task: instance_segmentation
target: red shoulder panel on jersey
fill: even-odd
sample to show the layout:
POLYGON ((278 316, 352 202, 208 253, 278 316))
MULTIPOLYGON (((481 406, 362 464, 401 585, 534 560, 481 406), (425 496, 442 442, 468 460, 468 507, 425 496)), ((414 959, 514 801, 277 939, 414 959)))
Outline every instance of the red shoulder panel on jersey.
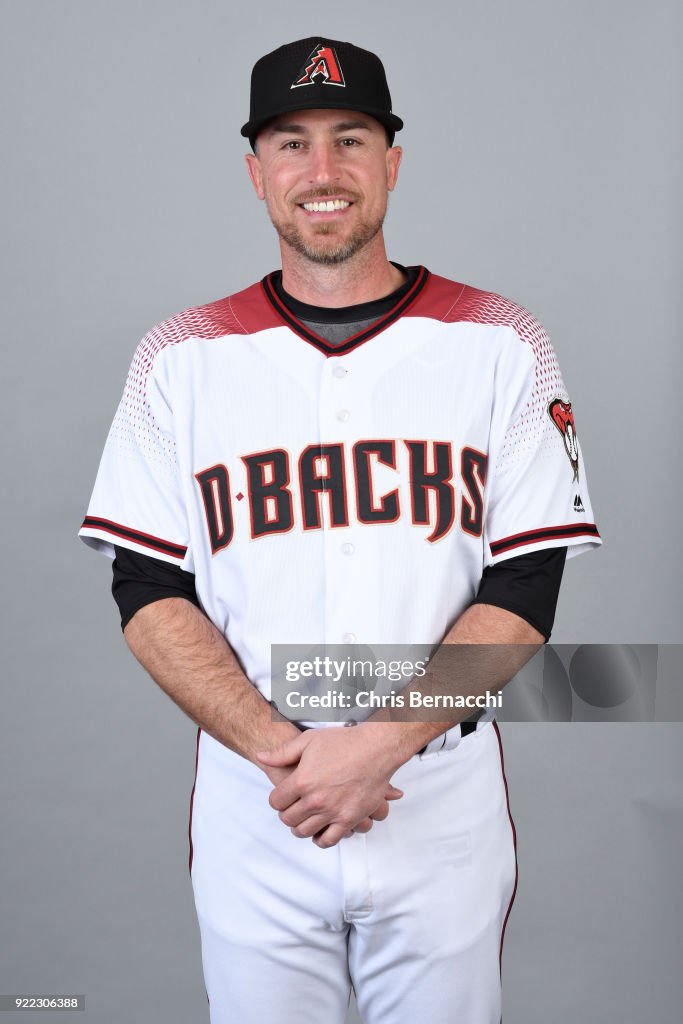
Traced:
POLYGON ((101 517, 86 516, 80 529, 87 528, 95 529, 125 540, 129 540, 139 545, 183 560, 187 552, 187 546, 178 545, 153 535, 131 529, 123 525, 101 517))
POLYGON ((150 331, 149 335, 165 345, 178 343, 191 338, 209 339, 231 334, 241 334, 246 333, 233 311, 232 297, 228 296, 197 307, 192 307, 172 316, 159 324, 150 331))
POLYGON ((134 364, 139 362, 142 377, 146 377, 157 354, 165 348, 193 338, 200 339, 209 339, 222 337, 226 335, 247 333, 234 313, 232 305, 232 297, 229 296, 200 306, 189 308, 166 319, 151 329, 142 340, 135 357, 134 364))
POLYGON ((523 341, 528 342, 542 361, 546 353, 542 351, 545 334, 540 323, 526 309, 503 296, 431 274, 426 288, 411 310, 409 315, 436 319, 446 323, 463 322, 512 327, 523 341))
POLYGON ((580 524, 568 524, 560 526, 548 527, 516 534, 491 543, 490 547, 492 555, 495 556, 522 546, 552 540, 572 539, 584 537, 600 538, 596 525, 591 523, 582 523, 580 524))

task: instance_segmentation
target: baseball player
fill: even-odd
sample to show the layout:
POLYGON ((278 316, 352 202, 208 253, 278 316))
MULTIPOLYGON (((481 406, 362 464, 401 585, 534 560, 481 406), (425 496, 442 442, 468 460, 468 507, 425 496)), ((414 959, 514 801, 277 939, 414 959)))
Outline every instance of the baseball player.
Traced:
MULTIPOLYGON (((80 533, 86 544, 114 559, 114 591, 128 645, 157 682, 199 726, 190 830, 190 860, 212 1024, 294 1024, 306 1019, 342 1024, 353 985, 364 1024, 497 1024, 501 1015, 500 955, 516 881, 516 856, 498 733, 487 712, 476 724, 453 716, 447 722, 387 721, 373 714, 353 728, 279 716, 271 702, 271 644, 527 644, 532 652, 550 636, 564 560, 599 544, 571 405, 550 340, 533 316, 506 298, 386 259, 382 225, 402 158, 393 138, 400 128, 379 57, 349 43, 313 36, 281 47, 257 61, 252 74, 250 116, 242 131, 254 150, 246 158, 251 181, 279 236, 282 267, 244 290, 173 316, 147 333, 135 352, 80 533)), ((457 200, 443 175, 426 164, 423 217, 451 217, 457 200)))

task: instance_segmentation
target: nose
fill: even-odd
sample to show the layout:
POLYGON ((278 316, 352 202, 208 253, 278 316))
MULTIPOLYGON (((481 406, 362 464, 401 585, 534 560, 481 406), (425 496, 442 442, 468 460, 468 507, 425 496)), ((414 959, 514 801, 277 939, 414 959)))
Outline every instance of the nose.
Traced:
POLYGON ((333 146, 325 142, 319 142, 311 148, 309 175, 310 182, 319 186, 334 181, 340 177, 337 161, 336 152, 333 146))

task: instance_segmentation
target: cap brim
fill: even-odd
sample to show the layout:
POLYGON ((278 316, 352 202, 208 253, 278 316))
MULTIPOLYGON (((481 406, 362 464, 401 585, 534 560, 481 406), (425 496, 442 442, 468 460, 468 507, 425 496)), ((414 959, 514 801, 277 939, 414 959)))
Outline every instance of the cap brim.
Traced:
POLYGON ((382 110, 378 110, 367 107, 350 106, 342 100, 338 102, 327 102, 323 108, 304 101, 299 104, 288 105, 285 109, 281 109, 261 115, 258 119, 245 123, 241 129, 241 136, 253 140, 264 127, 275 118, 294 111, 310 109, 330 109, 353 110, 366 114, 374 118, 390 131, 395 132, 400 131, 404 126, 402 119, 396 115, 382 110))

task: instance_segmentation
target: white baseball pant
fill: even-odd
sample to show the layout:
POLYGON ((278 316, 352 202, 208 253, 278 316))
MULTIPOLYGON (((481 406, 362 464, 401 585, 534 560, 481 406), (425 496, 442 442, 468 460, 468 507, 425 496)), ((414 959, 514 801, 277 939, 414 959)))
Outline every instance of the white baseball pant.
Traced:
POLYGON ((450 749, 413 756, 391 779, 406 795, 391 804, 389 816, 365 834, 355 834, 327 851, 292 835, 267 802, 271 785, 264 773, 202 732, 200 736, 191 822, 191 872, 201 936, 203 965, 212 1024, 299 1024, 308 1018, 324 1024, 344 1024, 352 985, 363 1024, 499 1024, 501 1017, 500 957, 503 935, 516 884, 516 854, 497 728, 487 723, 450 749))

